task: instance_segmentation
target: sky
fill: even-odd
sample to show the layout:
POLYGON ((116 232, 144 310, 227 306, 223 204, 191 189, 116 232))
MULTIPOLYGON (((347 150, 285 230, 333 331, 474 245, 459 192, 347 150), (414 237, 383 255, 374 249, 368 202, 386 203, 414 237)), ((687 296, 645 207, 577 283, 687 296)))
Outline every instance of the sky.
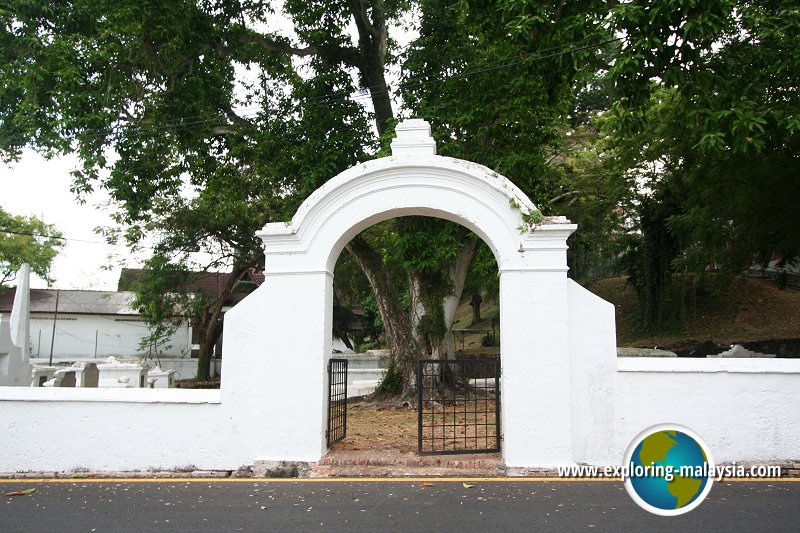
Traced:
MULTIPOLYGON (((0 163, 0 205, 8 212, 15 215, 36 216, 53 225, 68 239, 51 267, 51 277, 55 278, 52 288, 70 289, 115 290, 122 263, 134 267, 142 264, 135 258, 129 257, 125 248, 104 243, 102 237, 94 233, 94 227, 111 225, 112 221, 103 206, 108 200, 108 195, 101 193, 94 193, 83 206, 69 189, 72 179, 69 172, 77 166, 77 158, 68 156, 48 160, 32 151, 25 151, 20 161, 9 166, 0 163), (118 257, 113 260, 114 268, 108 270, 103 267, 110 264, 109 255, 118 257)), ((32 288, 46 288, 48 283, 32 274, 31 284, 32 288)))

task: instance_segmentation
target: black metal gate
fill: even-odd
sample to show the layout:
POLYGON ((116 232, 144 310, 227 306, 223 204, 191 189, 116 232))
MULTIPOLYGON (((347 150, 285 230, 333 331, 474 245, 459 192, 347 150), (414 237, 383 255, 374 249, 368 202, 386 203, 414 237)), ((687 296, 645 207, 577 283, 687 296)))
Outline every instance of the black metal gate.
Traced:
POLYGON ((328 446, 346 437, 347 403, 347 378, 348 360, 344 359, 330 359, 328 366, 329 395, 328 408, 328 416, 326 436, 328 446))
POLYGON ((500 358, 490 359, 434 360, 419 360, 417 379, 418 399, 418 450, 421 455, 438 454, 482 453, 498 452, 500 448, 500 358))

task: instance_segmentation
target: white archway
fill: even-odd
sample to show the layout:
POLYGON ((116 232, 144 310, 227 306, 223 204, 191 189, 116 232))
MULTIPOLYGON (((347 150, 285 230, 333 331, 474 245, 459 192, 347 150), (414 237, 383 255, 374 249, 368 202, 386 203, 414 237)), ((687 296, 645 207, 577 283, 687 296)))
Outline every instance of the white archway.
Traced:
POLYGON ((398 125, 392 156, 358 165, 331 179, 304 202, 290 223, 268 223, 258 235, 263 239, 266 257, 265 284, 230 312, 226 320, 225 381, 252 385, 229 390, 223 386, 223 401, 242 402, 242 409, 257 409, 263 416, 263 435, 254 435, 262 459, 316 461, 325 451, 325 398, 324 369, 331 352, 332 294, 333 268, 341 250, 360 231, 382 220, 405 215, 433 216, 456 222, 477 233, 494 251, 500 272, 502 378, 504 458, 508 466, 568 464, 572 462, 570 382, 570 356, 566 239, 577 228, 561 217, 552 217, 531 228, 524 217, 536 207, 512 182, 487 168, 465 161, 437 156, 428 123, 414 119, 398 125), (269 386, 259 385, 253 376, 269 376, 269 386), (286 376, 304 376, 302 382, 286 376))
POLYGON ((399 126, 392 157, 366 163, 340 174, 313 194, 289 224, 268 224, 261 233, 267 256, 266 282, 226 314, 222 389, 214 390, 0 387, 3 409, 0 430, 6 436, 0 471, 73 471, 77 466, 103 472, 194 465, 201 469, 232 470, 240 466, 273 467, 281 461, 314 462, 325 452, 325 367, 330 355, 332 308, 332 267, 344 243, 364 227, 397 215, 430 215, 449 219, 475 230, 492 248, 500 265, 503 455, 511 473, 529 474, 535 468, 563 465, 619 465, 632 438, 649 426, 673 421, 701 433, 718 460, 756 463, 797 457, 800 446, 800 425, 797 420, 800 365, 792 359, 675 359, 655 357, 617 358, 613 306, 566 278, 566 239, 575 228, 562 219, 547 219, 533 229, 523 226, 522 215, 534 207, 511 183, 482 166, 435 156, 435 146, 424 121, 409 121, 399 126), (143 454, 152 441, 160 446, 143 454))

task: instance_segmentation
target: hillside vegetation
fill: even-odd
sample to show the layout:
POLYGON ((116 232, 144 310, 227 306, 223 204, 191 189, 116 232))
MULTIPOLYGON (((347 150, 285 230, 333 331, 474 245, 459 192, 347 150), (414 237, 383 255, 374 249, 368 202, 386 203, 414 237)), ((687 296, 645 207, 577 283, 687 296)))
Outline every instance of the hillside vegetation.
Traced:
MULTIPOLYGON (((625 277, 614 277, 597 280, 586 285, 589 290, 615 305, 617 342, 618 346, 651 348, 656 347, 685 353, 704 343, 712 343, 718 347, 764 341, 787 339, 800 339, 800 290, 792 289, 779 290, 774 283, 765 280, 739 277, 727 282, 715 279, 712 274, 707 279, 703 289, 697 291, 688 301, 681 324, 657 334, 644 335, 636 332, 636 293, 625 277)), ((468 329, 476 332, 456 333, 456 350, 477 351, 481 349, 481 340, 491 328, 490 317, 497 315, 500 306, 495 302, 485 302, 482 308, 482 321, 471 326, 472 313, 468 299, 464 299, 458 309, 453 330, 468 329)), ((689 281, 685 279, 687 295, 691 288, 689 281)))
POLYGON ((617 341, 619 346, 654 347, 677 350, 690 349, 700 343, 710 341, 718 345, 782 339, 800 338, 800 291, 791 289, 779 290, 775 284, 765 280, 739 277, 727 283, 716 284, 712 275, 705 288, 688 301, 682 325, 660 333, 647 335, 638 334, 635 329, 636 293, 625 277, 617 277, 598 280, 587 285, 588 289, 616 306, 617 341))

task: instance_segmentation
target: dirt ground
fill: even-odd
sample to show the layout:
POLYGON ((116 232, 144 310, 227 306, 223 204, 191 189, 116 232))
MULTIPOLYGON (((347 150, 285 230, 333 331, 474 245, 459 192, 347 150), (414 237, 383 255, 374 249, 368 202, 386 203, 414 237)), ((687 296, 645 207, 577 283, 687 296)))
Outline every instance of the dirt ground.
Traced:
POLYGON ((417 414, 415 409, 410 407, 398 407, 397 401, 377 402, 369 402, 364 400, 348 401, 347 418, 347 436, 341 441, 332 446, 331 450, 352 451, 378 451, 391 450, 402 453, 415 454, 417 450, 417 414))
MULTIPOLYGON (((409 454, 416 454, 418 449, 418 419, 416 409, 408 407, 398 407, 398 401, 371 402, 363 400, 349 402, 347 413, 347 437, 330 448, 334 451, 391 451, 409 454)), ((479 448, 492 447, 494 443, 494 401, 490 400, 479 407, 475 413, 466 411, 475 409, 474 404, 466 408, 463 403, 453 403, 427 412, 423 418, 423 446, 427 451, 432 445, 437 450, 451 450, 455 447, 479 448)))

